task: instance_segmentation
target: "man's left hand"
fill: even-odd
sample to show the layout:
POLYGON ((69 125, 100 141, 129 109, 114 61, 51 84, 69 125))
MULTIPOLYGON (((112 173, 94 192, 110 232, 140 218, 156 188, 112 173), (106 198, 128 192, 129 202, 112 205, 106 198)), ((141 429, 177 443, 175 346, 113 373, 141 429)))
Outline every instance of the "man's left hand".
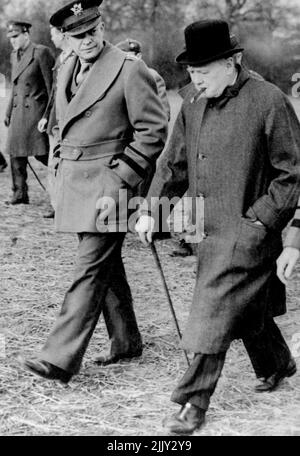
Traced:
POLYGON ((286 285, 291 277, 293 271, 300 254, 300 253, 299 249, 292 247, 285 247, 283 251, 277 260, 277 275, 282 282, 286 285))

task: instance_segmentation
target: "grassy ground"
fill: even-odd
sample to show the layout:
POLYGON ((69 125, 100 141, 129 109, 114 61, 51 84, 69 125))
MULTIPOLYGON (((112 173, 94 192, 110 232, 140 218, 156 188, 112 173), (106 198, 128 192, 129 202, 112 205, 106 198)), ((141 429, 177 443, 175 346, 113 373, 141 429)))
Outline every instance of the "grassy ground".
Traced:
MULTIPOLYGON (((20 370, 16 359, 19 352, 27 356, 33 356, 45 340, 61 304, 64 293, 71 282, 76 245, 76 237, 54 233, 51 221, 43 219, 42 214, 48 209, 48 202, 29 170, 30 206, 6 207, 3 202, 10 196, 10 177, 8 171, 0 175, 0 245, 1 264, 0 327, 0 346, 5 341, 6 353, 0 360, 0 435, 136 435, 164 435, 160 420, 165 414, 178 410, 169 400, 170 393, 185 369, 185 362, 177 343, 176 335, 157 272, 149 250, 141 246, 133 235, 128 236, 124 250, 124 258, 129 281, 132 286, 137 316, 145 345, 144 354, 140 360, 104 368, 100 368, 93 364, 93 356, 108 345, 107 334, 102 321, 100 321, 87 352, 81 372, 67 387, 37 378, 20 370)), ((284 382, 276 393, 259 395, 252 392, 256 380, 242 344, 237 340, 230 349, 223 374, 213 398, 206 425, 197 435, 245 435, 300 435, 300 378, 299 374, 284 382)), ((194 284, 194 257, 173 259, 168 255, 176 245, 174 240, 160 242, 158 248, 182 328, 188 312, 194 284)), ((278 319, 282 331, 294 351, 300 338, 300 281, 297 275, 288 287, 288 314, 278 319)), ((32 158, 33 164, 45 181, 45 170, 32 158)), ((1 108, 0 125, 2 125, 4 101, 0 99, 1 108)), ((172 95, 172 105, 178 105, 178 99, 172 95)), ((4 141, 5 131, 1 126, 0 136, 4 141)))

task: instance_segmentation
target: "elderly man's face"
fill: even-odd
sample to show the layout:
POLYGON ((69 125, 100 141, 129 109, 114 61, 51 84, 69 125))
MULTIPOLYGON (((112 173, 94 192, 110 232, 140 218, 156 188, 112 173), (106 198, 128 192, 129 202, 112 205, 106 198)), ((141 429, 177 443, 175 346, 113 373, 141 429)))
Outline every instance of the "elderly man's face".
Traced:
POLYGON ((72 49, 79 57, 83 61, 88 62, 92 62, 97 59, 104 46, 104 41, 103 43, 104 35, 104 23, 100 22, 97 26, 90 30, 82 34, 74 36, 67 34, 69 44, 72 49))
POLYGON ((230 83, 235 71, 234 63, 232 58, 219 60, 202 66, 188 66, 187 69, 195 86, 198 91, 202 92, 201 97, 210 98, 219 97, 227 86, 230 83))
POLYGON ((17 36, 9 38, 12 46, 15 51, 21 49, 25 48, 26 44, 27 44, 29 39, 29 35, 28 32, 23 32, 25 33, 21 33, 17 36))

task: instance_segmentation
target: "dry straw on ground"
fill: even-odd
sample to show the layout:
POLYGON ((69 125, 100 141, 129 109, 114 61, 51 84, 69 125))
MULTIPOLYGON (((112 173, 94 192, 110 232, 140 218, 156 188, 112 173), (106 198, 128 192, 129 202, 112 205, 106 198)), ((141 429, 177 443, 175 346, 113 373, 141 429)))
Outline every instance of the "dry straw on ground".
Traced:
MULTIPOLYGON (((66 290, 71 281, 77 239, 73 236, 54 233, 51 220, 42 219, 42 215, 47 209, 46 197, 30 173, 29 180, 31 206, 6 207, 3 202, 10 194, 10 177, 8 171, 0 175, 0 254, 1 260, 0 335, 6 344, 6 357, 0 358, 0 435, 107 435, 114 436, 165 435, 160 423, 164 416, 177 410, 177 406, 169 401, 170 394, 185 368, 185 361, 179 349, 175 330, 151 253, 140 244, 132 234, 128 236, 124 250, 124 259, 134 298, 136 311, 145 346, 141 359, 101 369, 93 363, 93 357, 109 344, 104 324, 100 321, 87 352, 81 372, 67 387, 37 378, 19 369, 17 358, 19 352, 29 357, 38 352, 52 326, 66 290)), ((233 343, 227 357, 224 371, 212 401, 206 425, 197 435, 228 435, 232 436, 251 435, 300 435, 300 379, 299 374, 285 381, 277 392, 259 395, 252 392, 256 379, 242 344, 238 341, 233 343)), ((187 315, 194 284, 194 258, 172 258, 168 255, 176 245, 174 240, 159 242, 158 249, 182 328, 187 315)), ((292 347, 300 340, 300 278, 295 277, 288 288, 288 314, 278 319, 281 329, 292 347)), ((33 164, 45 182, 45 170, 32 159, 33 164)))

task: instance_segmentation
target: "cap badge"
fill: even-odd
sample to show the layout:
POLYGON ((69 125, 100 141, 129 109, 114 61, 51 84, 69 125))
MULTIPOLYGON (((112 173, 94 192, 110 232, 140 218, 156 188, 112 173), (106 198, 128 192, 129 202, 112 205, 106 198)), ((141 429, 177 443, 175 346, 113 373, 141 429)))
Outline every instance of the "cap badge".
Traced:
POLYGON ((77 4, 76 3, 72 9, 71 7, 71 11, 75 14, 73 15, 78 16, 82 15, 84 10, 83 9, 81 3, 77 4))

